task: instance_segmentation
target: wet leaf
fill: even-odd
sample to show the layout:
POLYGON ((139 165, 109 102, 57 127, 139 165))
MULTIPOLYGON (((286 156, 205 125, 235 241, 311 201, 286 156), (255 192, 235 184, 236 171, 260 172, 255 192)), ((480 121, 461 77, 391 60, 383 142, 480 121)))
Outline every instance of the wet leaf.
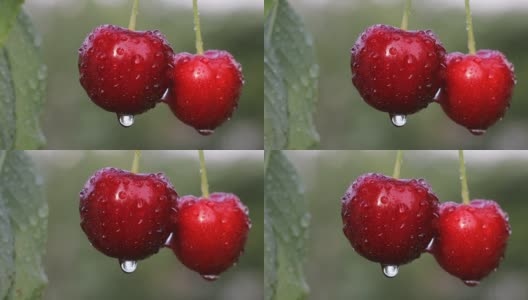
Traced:
POLYGON ((15 140, 14 149, 36 149, 41 148, 44 144, 45 140, 40 127, 39 119, 46 95, 45 91, 47 72, 40 53, 40 41, 28 16, 22 11, 17 18, 16 23, 13 27, 5 44, 11 77, 14 89, 15 99, 16 122, 15 140))
POLYGON ((4 49, 0 47, 0 149, 11 149, 13 148, 15 132, 15 97, 9 65, 7 59, 7 55, 4 49))
POLYGON ((284 299, 295 300, 306 299, 309 290, 304 277, 303 264, 306 250, 306 243, 308 228, 309 216, 302 186, 297 172, 281 151, 272 151, 267 154, 265 181, 265 246, 272 245, 265 252, 266 276, 265 281, 267 290, 266 299, 280 300, 284 299))
MULTIPOLYGON (((15 275, 15 268, 14 241, 13 234, 5 199, 0 192, 0 267, 0 299, 5 299, 9 292, 15 275)), ((6 151, 0 151, 0 173, 1 175, 2 166, 6 155, 6 151)))
MULTIPOLYGON (((288 113, 288 124, 280 124, 287 127, 287 149, 306 149, 315 147, 319 141, 319 136, 316 130, 313 116, 318 96, 318 85, 319 69, 313 47, 313 40, 311 36, 306 30, 300 16, 292 9, 287 0, 276 0, 269 7, 269 11, 266 20, 264 37, 265 41, 265 51, 269 58, 267 68, 280 75, 286 88, 282 91, 275 88, 280 85, 271 81, 265 80, 265 90, 272 89, 274 93, 280 93, 280 97, 265 97, 265 103, 268 102, 270 107, 280 107, 276 102, 286 101, 288 113), (277 59, 272 59, 274 55, 277 59)), ((271 141, 285 139, 282 136, 278 138, 268 135, 275 134, 282 134, 282 131, 274 131, 266 130, 268 149, 274 149, 271 141)), ((267 116, 271 111, 265 112, 265 122, 274 120, 272 116, 267 116)), ((273 125, 266 125, 267 128, 273 128, 273 125)))
POLYGON ((283 80, 283 76, 273 48, 269 48, 265 53, 264 62, 264 76, 265 82, 264 99, 265 97, 264 108, 265 126, 264 141, 266 149, 285 149, 287 145, 288 127, 288 115, 287 94, 287 90, 283 80))
POLYGON ((11 28, 20 10, 20 8, 24 0, 0 0, 0 48, 1 48, 6 39, 11 28))
POLYGON ((11 289, 9 299, 22 300, 40 299, 44 288, 48 282, 44 271, 43 262, 43 257, 45 253, 47 236, 47 225, 48 209, 42 185, 42 179, 35 172, 33 164, 27 155, 22 151, 7 151, 0 176, 2 180, 0 184, 0 193, 6 202, 10 215, 11 225, 14 231, 15 243, 15 260, 16 272, 14 284, 11 289))

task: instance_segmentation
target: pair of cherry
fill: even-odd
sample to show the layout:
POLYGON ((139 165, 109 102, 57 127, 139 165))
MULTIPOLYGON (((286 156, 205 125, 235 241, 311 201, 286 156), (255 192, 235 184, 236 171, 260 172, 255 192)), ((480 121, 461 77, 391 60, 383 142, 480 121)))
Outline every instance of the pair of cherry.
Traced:
POLYGON ((494 200, 473 200, 467 204, 460 204, 452 202, 439 203, 429 184, 424 179, 397 179, 379 174, 366 174, 359 177, 348 189, 342 200, 342 216, 344 233, 357 253, 370 260, 381 264, 386 277, 393 277, 397 275, 399 265, 406 264, 420 257, 423 252, 430 252, 445 271, 461 279, 469 286, 473 286, 497 268, 503 257, 511 231, 507 215, 494 200))
POLYGON ((129 273, 136 269, 137 261, 144 259, 156 253, 164 246, 170 247, 181 262, 190 269, 199 273, 207 280, 216 280, 220 274, 236 263, 243 250, 251 224, 247 209, 236 195, 227 193, 215 193, 201 197, 189 196, 178 197, 177 192, 169 181, 162 173, 154 174, 138 174, 114 168, 105 168, 96 172, 86 183, 80 194, 80 206, 81 226, 92 245, 101 252, 108 256, 119 259, 123 271, 129 273))
POLYGON ((403 126, 406 122, 406 116, 420 111, 436 100, 442 107, 445 113, 455 122, 465 127, 473 134, 480 135, 501 118, 508 109, 515 81, 513 66, 501 52, 493 50, 480 50, 473 54, 464 54, 456 52, 447 54, 441 42, 432 31, 409 31, 386 25, 375 25, 366 29, 360 36, 351 51, 351 58, 352 81, 362 97, 369 105, 381 111, 389 113, 395 126, 403 126))
POLYGON ((93 30, 86 39, 79 50, 79 60, 80 82, 93 102, 104 109, 117 114, 121 125, 128 127, 134 123, 134 115, 141 114, 152 108, 159 102, 167 103, 176 117, 186 124, 193 127, 204 135, 211 134, 217 127, 230 118, 236 108, 244 81, 241 66, 228 51, 210 50, 200 54, 179 53, 175 54, 165 37, 158 31, 135 31, 112 25, 102 25, 93 30))

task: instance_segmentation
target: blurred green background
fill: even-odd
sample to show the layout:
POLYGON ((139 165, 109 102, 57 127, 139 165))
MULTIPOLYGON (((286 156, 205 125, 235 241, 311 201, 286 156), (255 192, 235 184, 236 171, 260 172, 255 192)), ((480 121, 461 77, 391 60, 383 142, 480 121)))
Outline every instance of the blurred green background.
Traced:
MULTIPOLYGON (((473 8, 473 19, 477 48, 501 50, 515 66, 518 83, 515 88, 511 106, 503 121, 497 123, 483 136, 475 137, 464 128, 451 121, 437 104, 433 103, 426 109, 408 117, 408 125, 398 129, 391 124, 388 115, 371 108, 361 98, 351 82, 350 61, 350 51, 359 34, 370 25, 382 23, 400 27, 404 0, 357 0, 347 1, 325 0, 290 0, 291 4, 304 18, 307 28, 313 33, 320 66, 320 97, 316 114, 317 125, 321 138, 320 149, 455 149, 459 148, 482 149, 526 149, 528 145, 528 84, 528 3, 524 0, 504 0, 500 1, 486 0, 471 1, 473 8)), ((433 0, 413 1, 413 9, 409 23, 409 29, 432 29, 440 38, 448 52, 458 51, 467 53, 467 36, 465 30, 464 0, 439 1, 433 0)))
MULTIPOLYGON (((79 47, 89 32, 99 25, 109 23, 127 27, 133 0, 114 0, 110 1, 92 0, 31 0, 25 6, 42 37, 42 47, 49 74, 48 100, 41 118, 49 149, 156 149, 262 149, 263 141, 263 38, 263 5, 242 5, 236 0, 223 1, 222 7, 212 0, 199 1, 205 49, 226 49, 242 64, 246 83, 243 90, 238 109, 231 120, 219 127, 214 135, 204 138, 192 128, 181 123, 164 103, 136 118, 136 124, 126 130, 119 125, 115 114, 104 111, 91 102, 80 84, 77 64, 79 47)), ((142 30, 158 29, 167 37, 175 52, 195 52, 191 0, 168 1, 164 0, 140 1, 137 29, 142 30)))
MULTIPOLYGON (((249 208, 252 225, 244 253, 236 266, 225 272, 216 282, 209 282, 183 266, 169 249, 161 249, 159 253, 139 262, 137 272, 127 275, 122 272, 116 259, 105 256, 92 247, 79 226, 79 192, 89 177, 98 169, 108 166, 130 169, 133 151, 28 151, 32 157, 44 178, 49 206, 48 248, 45 262, 49 283, 44 299, 54 300, 71 299, 126 299, 130 300, 181 299, 255 300, 263 298, 263 151, 205 151, 205 155, 211 191, 222 191, 236 193, 249 208)), ((198 155, 196 151, 143 151, 140 168, 141 172, 165 172, 180 195, 200 194, 200 181, 198 155)))
MULTIPOLYGON (((379 264, 369 261, 355 253, 342 231, 341 210, 341 198, 350 184, 361 174, 369 172, 379 172, 392 175, 396 151, 287 151, 288 158, 292 160, 302 177, 312 216, 308 253, 305 265, 308 281, 311 291, 309 299, 379 299, 480 300, 497 299, 520 300, 528 299, 528 260, 525 252, 528 241, 528 203, 525 198, 528 193, 528 152, 502 151, 465 151, 470 198, 493 199, 509 214, 512 231, 505 257, 497 271, 484 279, 478 287, 468 288, 461 281, 442 270, 431 255, 423 254, 419 259, 401 267, 398 276, 392 279, 385 278, 379 264)), ((406 178, 426 178, 441 202, 450 201, 461 202, 457 151, 405 151, 401 177, 406 178)))

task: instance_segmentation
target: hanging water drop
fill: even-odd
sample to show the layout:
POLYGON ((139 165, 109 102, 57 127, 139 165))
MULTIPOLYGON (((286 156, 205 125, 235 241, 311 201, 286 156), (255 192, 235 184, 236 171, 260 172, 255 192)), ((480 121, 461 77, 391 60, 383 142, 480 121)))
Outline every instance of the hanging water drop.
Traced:
POLYGON ((479 129, 469 129, 470 132, 474 135, 478 136, 483 135, 486 131, 487 130, 479 129))
POLYGON ((220 277, 217 275, 202 275, 203 278, 208 281, 214 281, 218 279, 220 277))
POLYGON ((395 277, 398 273, 398 266, 396 265, 382 265, 382 267, 383 273, 386 277, 391 278, 395 277))
POLYGON ((476 286, 480 284, 480 281, 474 280, 465 280, 464 283, 466 285, 472 287, 476 286))
POLYGON ((118 119, 120 124, 124 127, 128 127, 127 128, 133 125, 134 123, 134 116, 132 115, 126 115, 122 114, 124 115, 118 115, 118 119))
POLYGON ((120 262, 120 265, 123 272, 128 273, 126 274, 132 273, 136 270, 137 266, 137 262, 135 261, 134 261, 125 260, 120 262))
POLYGON ((200 134, 204 136, 206 136, 210 135, 214 133, 214 130, 206 129, 200 129, 198 130, 199 134, 200 134))
POLYGON ((406 115, 402 115, 394 114, 396 115, 391 115, 391 121, 393 125, 397 127, 401 127, 405 125, 407 121, 407 119, 406 115))

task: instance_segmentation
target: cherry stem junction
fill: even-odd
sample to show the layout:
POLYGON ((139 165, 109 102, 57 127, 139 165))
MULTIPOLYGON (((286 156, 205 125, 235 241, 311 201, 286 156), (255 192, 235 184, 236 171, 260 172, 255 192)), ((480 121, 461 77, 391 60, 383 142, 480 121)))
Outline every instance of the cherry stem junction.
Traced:
POLYGON ((198 54, 204 54, 203 43, 201 32, 200 18, 198 8, 198 0, 193 0, 193 4, 194 22, 194 27, 196 38, 195 37, 196 43, 196 49, 198 54))
POLYGON ((141 150, 134 150, 134 157, 131 170, 132 173, 138 173, 139 169, 139 164, 141 156, 141 150))
POLYGON ((136 20, 139 8, 139 0, 134 0, 131 14, 128 29, 134 31, 135 31, 136 25, 136 20))
POLYGON ((459 169, 461 185, 461 194, 463 202, 463 204, 470 204, 469 191, 467 182, 467 178, 465 164, 464 154, 463 150, 459 150, 459 169))
POLYGON ((202 195, 205 199, 209 198, 209 188, 207 174, 205 163, 204 151, 202 150, 198 150, 199 154, 200 165, 201 183, 201 187, 202 195))
POLYGON ((403 163, 403 151, 401 150, 397 150, 396 160, 395 162, 393 174, 392 178, 399 179, 400 177, 400 170, 403 163))
POLYGON ((404 9, 402 20, 400 28, 403 30, 407 30, 408 28, 408 21, 411 9, 411 0, 405 0, 405 4, 404 9))
POLYGON ((476 49, 475 40, 473 29, 473 25, 470 6, 470 0, 465 0, 466 21, 466 27, 468 35, 468 49, 470 54, 474 54, 476 53, 476 49))

